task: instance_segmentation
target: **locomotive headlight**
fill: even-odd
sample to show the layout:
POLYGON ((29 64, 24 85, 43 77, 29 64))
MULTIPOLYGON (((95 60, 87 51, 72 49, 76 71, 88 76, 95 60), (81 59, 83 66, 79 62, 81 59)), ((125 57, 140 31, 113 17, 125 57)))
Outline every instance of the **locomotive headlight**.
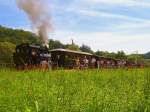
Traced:
POLYGON ((34 51, 32 51, 32 55, 35 56, 36 54, 36 52, 34 51))

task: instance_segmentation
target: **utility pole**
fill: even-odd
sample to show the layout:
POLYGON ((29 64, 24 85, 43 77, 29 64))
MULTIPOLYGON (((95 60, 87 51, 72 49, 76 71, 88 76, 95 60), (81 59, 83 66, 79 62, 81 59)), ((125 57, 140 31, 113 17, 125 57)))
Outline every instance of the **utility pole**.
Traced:
POLYGON ((138 61, 138 51, 135 51, 135 62, 137 65, 138 61))
POLYGON ((74 40, 72 38, 71 41, 72 45, 74 45, 74 40))

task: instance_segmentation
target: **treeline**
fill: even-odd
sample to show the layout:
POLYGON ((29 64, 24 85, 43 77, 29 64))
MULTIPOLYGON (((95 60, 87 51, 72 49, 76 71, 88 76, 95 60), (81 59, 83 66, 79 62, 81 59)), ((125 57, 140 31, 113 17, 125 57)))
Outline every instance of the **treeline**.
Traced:
MULTIPOLYGON (((32 43, 41 44, 41 42, 37 36, 33 33, 27 31, 21 30, 19 30, 8 28, 1 26, 0 27, 0 63, 12 63, 12 56, 14 51, 15 53, 15 46, 22 43, 32 43)), ((95 52, 90 48, 90 46, 83 44, 82 46, 76 45, 76 44, 72 42, 71 44, 64 44, 57 40, 50 39, 49 42, 49 49, 54 49, 61 48, 73 50, 85 52, 91 53, 100 56, 102 56, 110 58, 120 59, 124 59, 129 60, 135 62, 140 62, 144 63, 147 62, 149 63, 150 56, 150 52, 146 54, 136 54, 126 55, 125 52, 121 51, 119 51, 116 53, 112 52, 112 53, 105 51, 99 51, 99 50, 95 52)))

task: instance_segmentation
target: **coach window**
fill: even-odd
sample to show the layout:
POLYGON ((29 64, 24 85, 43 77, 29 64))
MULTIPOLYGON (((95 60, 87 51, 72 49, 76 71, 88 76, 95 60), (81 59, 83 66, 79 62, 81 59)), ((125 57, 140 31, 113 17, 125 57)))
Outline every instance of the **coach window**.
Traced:
POLYGON ((16 49, 16 52, 19 53, 21 51, 18 49, 16 49))

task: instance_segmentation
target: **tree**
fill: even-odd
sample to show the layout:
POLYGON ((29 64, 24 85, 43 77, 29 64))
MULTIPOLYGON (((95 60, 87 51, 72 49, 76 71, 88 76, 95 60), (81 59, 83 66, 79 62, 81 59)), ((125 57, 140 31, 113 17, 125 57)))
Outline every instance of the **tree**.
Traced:
POLYGON ((125 51, 118 51, 115 57, 117 59, 127 59, 127 57, 125 53, 123 52, 125 51))
POLYGON ((143 63, 144 61, 144 57, 143 59, 142 55, 136 54, 131 54, 130 56, 129 54, 127 58, 129 62, 130 61, 136 63, 143 63))
POLYGON ((99 50, 95 52, 95 55, 99 56, 103 56, 103 51, 99 51, 99 50))
POLYGON ((80 49, 78 45, 74 44, 67 44, 66 47, 66 49, 78 51, 80 51, 80 49))
POLYGON ((96 55, 101 56, 107 57, 111 57, 111 53, 110 53, 106 51, 99 51, 99 50, 95 52, 96 55))
POLYGON ((84 52, 92 53, 93 54, 94 53, 88 45, 84 45, 84 43, 80 48, 81 51, 84 52))
POLYGON ((143 54, 143 57, 146 59, 150 59, 150 52, 149 52, 145 54, 143 54))
POLYGON ((66 46, 59 41, 55 41, 51 39, 49 41, 49 47, 50 51, 52 49, 62 48, 66 48, 64 47, 66 46))
POLYGON ((0 42, 0 63, 11 63, 12 62, 12 58, 13 54, 15 51, 15 45, 9 42, 0 42))
POLYGON ((114 52, 109 53, 108 51, 99 51, 99 50, 95 52, 96 55, 105 57, 109 58, 120 59, 126 59, 127 58, 126 54, 122 51, 118 51, 118 53, 114 53, 114 52))

